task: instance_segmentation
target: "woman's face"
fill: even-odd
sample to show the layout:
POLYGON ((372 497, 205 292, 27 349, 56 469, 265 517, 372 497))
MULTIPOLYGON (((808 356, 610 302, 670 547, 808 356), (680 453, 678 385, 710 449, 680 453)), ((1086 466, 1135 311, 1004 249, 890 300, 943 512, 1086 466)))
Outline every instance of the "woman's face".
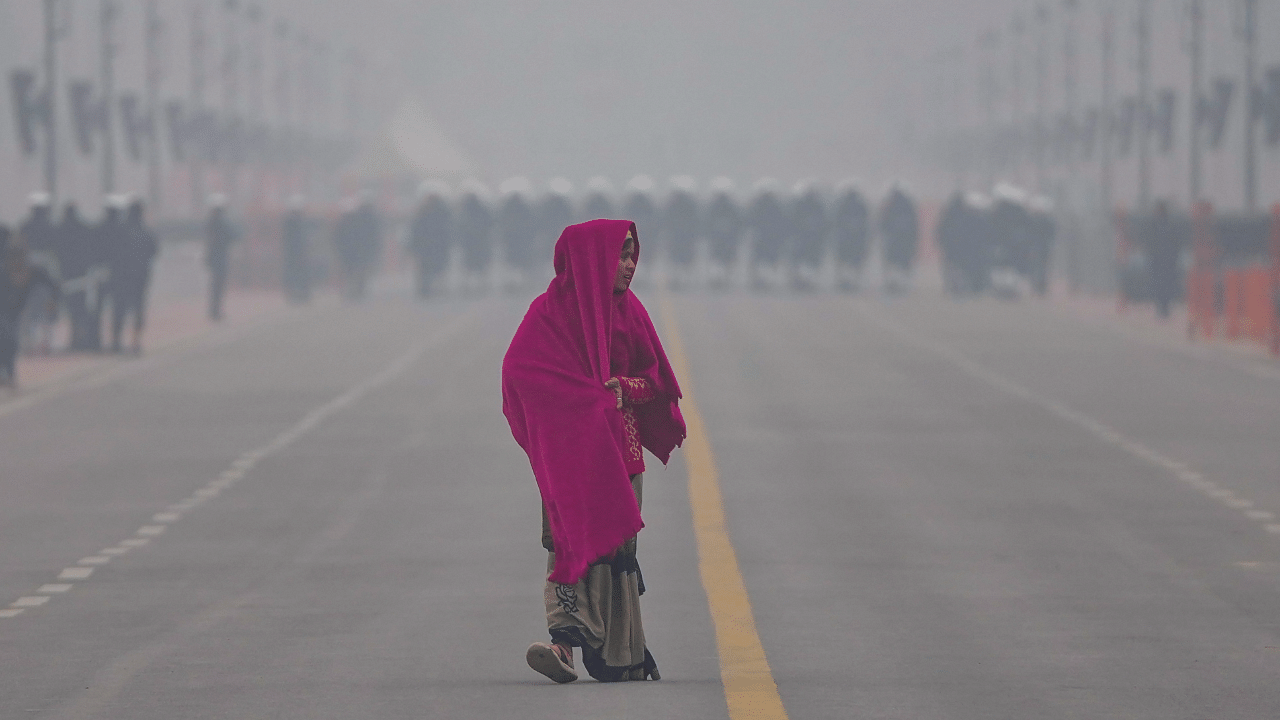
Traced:
POLYGON ((623 293, 628 289, 636 267, 635 258, 635 242, 633 234, 629 230, 622 249, 615 277, 614 288, 614 293, 623 293))

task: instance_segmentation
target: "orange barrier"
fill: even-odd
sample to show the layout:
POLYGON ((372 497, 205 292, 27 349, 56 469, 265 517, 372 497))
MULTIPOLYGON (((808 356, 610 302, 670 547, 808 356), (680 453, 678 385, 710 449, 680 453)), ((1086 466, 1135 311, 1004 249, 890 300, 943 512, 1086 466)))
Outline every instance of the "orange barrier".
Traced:
POLYGON ((1280 356, 1280 203, 1273 205, 1269 226, 1269 260, 1223 268, 1219 267, 1219 246, 1214 227, 1212 206, 1207 203, 1197 203, 1192 212, 1192 240, 1193 262, 1186 279, 1188 320, 1188 336, 1212 338, 1220 330, 1227 340, 1247 339, 1268 347, 1273 355, 1280 356), (1221 290, 1220 303, 1218 295, 1219 286, 1221 290))
POLYGON ((1271 353, 1276 356, 1280 356, 1280 203, 1276 203, 1272 207, 1270 234, 1270 249, 1271 263, 1266 301, 1268 318, 1265 326, 1269 332, 1271 353))

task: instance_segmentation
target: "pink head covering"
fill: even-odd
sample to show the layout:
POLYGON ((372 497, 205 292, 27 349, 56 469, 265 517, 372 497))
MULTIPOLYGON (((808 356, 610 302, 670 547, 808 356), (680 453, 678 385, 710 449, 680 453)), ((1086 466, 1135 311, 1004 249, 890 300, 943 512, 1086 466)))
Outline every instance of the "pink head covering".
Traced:
POLYGON ((615 394, 603 384, 611 377, 611 348, 620 342, 630 346, 628 376, 647 379, 657 393, 653 401, 636 407, 641 443, 665 464, 685 436, 685 425, 678 408, 680 389, 645 308, 630 290, 615 295, 613 288, 619 258, 629 229, 636 237, 636 261, 639 257, 639 240, 633 222, 621 220, 595 220, 566 228, 556 244, 554 260, 556 275, 545 293, 534 299, 504 358, 502 374, 503 410, 516 440, 527 453, 546 508, 557 555, 550 581, 571 584, 582 578, 590 564, 636 534, 643 525, 625 465, 622 414, 617 408, 615 394))

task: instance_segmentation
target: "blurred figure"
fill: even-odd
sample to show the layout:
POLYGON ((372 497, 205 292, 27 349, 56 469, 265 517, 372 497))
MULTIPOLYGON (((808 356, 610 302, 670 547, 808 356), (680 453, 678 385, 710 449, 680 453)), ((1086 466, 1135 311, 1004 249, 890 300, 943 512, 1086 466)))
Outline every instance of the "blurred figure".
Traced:
POLYGON ((486 283, 485 273, 491 269, 493 257, 493 240, 495 221, 488 188, 477 181, 472 180, 464 183, 457 209, 456 230, 462 251, 463 263, 467 283, 473 287, 483 287, 486 283))
POLYGON ((771 179, 763 179, 756 184, 747 214, 747 221, 752 233, 752 285, 757 290, 765 290, 771 285, 782 286, 784 282, 783 253, 791 233, 790 221, 777 182, 771 179))
POLYGON ((696 249, 699 231, 699 212, 695 181, 687 176, 679 176, 671 179, 672 190, 663 209, 661 224, 665 240, 662 244, 666 247, 668 263, 671 275, 668 280, 672 287, 683 287, 691 284, 693 277, 693 267, 697 253, 696 249))
POLYGON ((450 247, 453 241, 452 215, 447 196, 447 190, 442 183, 426 182, 420 188, 420 200, 411 224, 409 244, 415 261, 415 290, 418 298, 424 298, 429 295, 435 282, 448 268, 450 247))
POLYGON ((366 295, 369 280, 375 270, 381 249, 381 223, 371 198, 365 196, 356 207, 343 215, 338 222, 335 235, 335 245, 342 274, 345 294, 348 300, 362 300, 366 295))
POLYGON ((119 258, 125 254, 128 240, 124 224, 124 216, 123 205, 128 202, 128 197, 120 195, 112 195, 105 198, 103 219, 93 230, 93 249, 95 269, 102 268, 99 301, 91 310, 94 316, 91 321, 91 329, 93 349, 97 351, 104 349, 104 345, 102 328, 104 316, 110 306, 114 316, 116 306, 120 301, 115 295, 117 288, 113 275, 119 258))
MULTIPOLYGON (((30 195, 30 215, 21 225, 20 234, 27 247, 29 262, 44 271, 56 284, 60 284, 62 277, 58 256, 56 229, 53 224, 50 196, 42 191, 30 195)), ((22 337, 33 342, 38 351, 47 355, 51 350, 53 329, 57 319, 57 302, 51 302, 52 298, 47 287, 41 283, 34 287, 24 312, 22 337)))
POLYGON ((882 205, 879 220, 879 226, 886 269, 886 289, 892 292, 906 290, 917 251, 918 239, 918 219, 916 206, 901 183, 896 183, 882 205))
MULTIPOLYGON (((656 183, 649 175, 637 175, 628 182, 623 194, 621 209, 622 217, 632 220, 645 234, 647 251, 650 257, 658 257, 662 254, 661 245, 662 230, 659 221, 660 216, 655 194, 656 183)), ((647 287, 654 282, 652 273, 639 277, 638 284, 647 287)))
MULTIPOLYGON (((571 199, 573 195, 573 185, 565 178, 555 178, 548 182, 548 192, 540 201, 537 211, 536 258, 548 258, 553 256, 554 247, 563 230, 574 222, 574 213, 571 199)), ((553 274, 551 266, 535 259, 535 266, 544 268, 542 277, 549 281, 553 274)))
POLYGON ((310 301, 312 275, 310 253, 311 219, 307 216, 305 197, 296 194, 289 201, 289 209, 282 223, 282 278, 286 299, 292 304, 302 304, 310 301))
POLYGON ((211 321, 220 321, 223 317, 223 304, 228 277, 231 246, 239 239, 239 233, 228 216, 225 196, 217 195, 211 197, 209 203, 211 207, 205 228, 205 262, 209 272, 209 295, 208 316, 211 321))
POLYGON ((721 289, 729 285, 737 262, 743 227, 742 211, 734 197, 734 184, 728 177, 718 177, 710 183, 712 194, 704 214, 704 234, 708 241, 709 254, 712 265, 709 270, 712 286, 721 289))
POLYGON ((838 187, 832 214, 832 228, 835 244, 837 283, 842 290, 851 291, 856 290, 861 286, 863 269, 868 255, 869 219, 869 209, 853 181, 846 181, 838 187))
POLYGON ((0 226, 0 387, 16 388, 16 357, 19 343, 20 321, 24 309, 34 289, 39 287, 45 290, 50 303, 56 303, 58 295, 58 286, 44 269, 29 263, 27 250, 20 237, 13 237, 8 226, 0 226))
POLYGON ((811 291, 819 287, 819 274, 826 255, 831 228, 826 200, 818 186, 810 181, 796 184, 791 216, 793 229, 792 270, 790 282, 793 289, 811 291))
POLYGON ((588 221, 594 219, 613 219, 616 213, 616 208, 614 202, 615 191, 611 182, 603 176, 596 176, 589 180, 586 187, 586 195, 583 201, 581 221, 588 221))
POLYGON ((1020 294, 1017 282, 1018 275, 1028 277, 1032 247, 1032 226, 1031 217, 1027 209, 1027 194, 1019 188, 1002 182, 994 188, 992 194, 994 205, 991 211, 990 227, 991 231, 991 281, 994 292, 999 295, 1011 298, 1020 294))
POLYGON ((127 319, 133 319, 130 348, 135 355, 140 353, 146 314, 147 293, 149 286, 152 264, 159 251, 159 245, 155 233, 145 225, 144 203, 138 198, 130 203, 118 242, 113 246, 110 261, 110 294, 112 307, 112 351, 118 353, 122 351, 122 333, 127 319))
POLYGON ((941 254, 944 288, 954 296, 964 296, 984 292, 990 283, 990 248, 992 240, 992 233, 989 228, 990 200, 983 194, 957 192, 951 198, 940 217, 937 230, 937 242, 941 254))
POLYGON ((1032 288, 1038 295, 1043 296, 1047 293, 1049 281, 1049 265, 1056 234, 1056 221, 1053 214, 1053 203, 1049 198, 1042 196, 1033 196, 1027 203, 1031 218, 1031 230, 1028 275, 1032 288))
POLYGON ((505 180, 499 188, 500 201, 497 218, 497 232, 502 246, 506 265, 520 274, 517 285, 523 285, 535 261, 536 241, 536 219, 531 201, 532 185, 526 178, 518 177, 505 180))
POLYGON ((1171 217, 1167 201, 1162 198, 1155 203, 1152 216, 1144 243, 1148 251, 1152 293, 1156 306, 1158 316, 1166 320, 1170 315, 1172 301, 1176 298, 1181 280, 1180 263, 1181 246, 1177 230, 1171 217))
POLYGON ((73 351, 91 351, 100 343, 100 330, 95 330, 92 326, 101 302, 101 281, 97 266, 97 249, 94 243, 94 232, 81 219, 75 203, 65 205, 63 217, 56 230, 59 265, 63 272, 62 290, 70 322, 70 334, 69 349, 73 351))

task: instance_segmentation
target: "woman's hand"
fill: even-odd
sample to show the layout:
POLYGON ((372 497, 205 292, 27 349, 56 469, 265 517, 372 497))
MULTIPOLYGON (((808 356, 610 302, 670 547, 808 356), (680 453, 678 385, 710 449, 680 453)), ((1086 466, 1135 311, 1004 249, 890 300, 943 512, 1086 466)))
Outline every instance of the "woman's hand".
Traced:
POLYGON ((617 377, 613 377, 605 382, 605 386, 614 392, 616 399, 616 406, 618 410, 622 409, 623 403, 623 398, 620 381, 617 377))

